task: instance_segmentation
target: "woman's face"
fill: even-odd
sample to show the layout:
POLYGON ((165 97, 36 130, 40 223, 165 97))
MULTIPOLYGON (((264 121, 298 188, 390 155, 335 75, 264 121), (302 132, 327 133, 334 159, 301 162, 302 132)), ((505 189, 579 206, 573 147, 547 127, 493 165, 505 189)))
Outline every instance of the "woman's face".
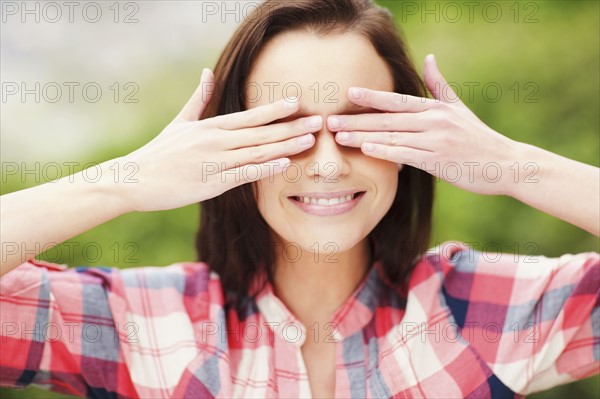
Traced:
POLYGON ((334 133, 328 130, 327 119, 329 115, 374 112, 380 111, 359 107, 349 101, 347 95, 349 87, 356 86, 385 91, 394 91, 393 79, 385 63, 368 40, 357 34, 318 35, 302 31, 293 31, 276 36, 263 49, 249 77, 247 87, 248 109, 290 97, 297 96, 301 108, 297 113, 276 122, 292 120, 302 116, 319 115, 323 118, 323 130, 314 134, 316 141, 313 147, 301 153, 287 157, 293 162, 287 172, 258 181, 258 205, 260 213, 271 228, 273 236, 280 244, 292 244, 306 251, 330 254, 346 251, 359 243, 369 234, 390 208, 396 193, 398 168, 397 164, 364 155, 359 148, 343 146, 336 142, 334 133), (333 206, 306 203, 302 208, 294 197, 301 193, 335 193, 348 191, 365 193, 361 196, 343 205, 333 206), (350 204, 356 204, 349 210, 339 209, 350 204))

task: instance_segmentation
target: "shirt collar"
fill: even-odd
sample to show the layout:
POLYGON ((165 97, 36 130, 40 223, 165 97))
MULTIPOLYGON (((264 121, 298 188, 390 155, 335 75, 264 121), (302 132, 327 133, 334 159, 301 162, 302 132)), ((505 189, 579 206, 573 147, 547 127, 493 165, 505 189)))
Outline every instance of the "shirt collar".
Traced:
MULTIPOLYGON (((359 331, 371 320, 378 305, 382 282, 382 262, 379 260, 374 262, 354 291, 338 308, 334 313, 331 320, 334 327, 333 339, 339 342, 359 331)), ((281 300, 275 295, 271 284, 264 273, 255 278, 254 287, 262 287, 256 296, 256 303, 265 320, 275 333, 293 345, 302 346, 306 339, 306 327, 298 320, 281 300)))

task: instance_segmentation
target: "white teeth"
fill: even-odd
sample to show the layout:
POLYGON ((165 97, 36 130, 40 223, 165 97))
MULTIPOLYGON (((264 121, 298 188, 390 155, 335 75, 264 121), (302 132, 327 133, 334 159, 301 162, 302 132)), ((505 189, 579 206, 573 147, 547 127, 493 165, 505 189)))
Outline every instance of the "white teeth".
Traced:
POLYGON ((353 199, 353 195, 346 195, 348 196, 328 199, 321 198, 299 197, 300 202, 313 204, 323 206, 332 206, 340 204, 351 201, 353 199))

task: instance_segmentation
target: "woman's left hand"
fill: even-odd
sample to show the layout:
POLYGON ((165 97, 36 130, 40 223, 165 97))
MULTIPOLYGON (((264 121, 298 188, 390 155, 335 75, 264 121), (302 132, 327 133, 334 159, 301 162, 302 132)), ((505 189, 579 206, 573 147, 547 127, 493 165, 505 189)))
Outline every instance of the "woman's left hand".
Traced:
POLYGON ((506 194, 509 185, 514 184, 514 174, 510 168, 515 162, 515 151, 519 151, 521 144, 502 135, 484 124, 455 94, 438 69, 433 56, 429 55, 425 60, 424 72, 426 85, 436 99, 424 98, 401 94, 377 91, 361 88, 350 88, 348 96, 353 103, 386 112, 366 114, 329 116, 328 129, 336 133, 336 141, 341 145, 360 148, 367 155, 396 163, 400 167, 404 164, 419 168, 458 187, 475 193, 492 195, 506 194), (344 133, 350 136, 348 140, 342 140, 344 133))

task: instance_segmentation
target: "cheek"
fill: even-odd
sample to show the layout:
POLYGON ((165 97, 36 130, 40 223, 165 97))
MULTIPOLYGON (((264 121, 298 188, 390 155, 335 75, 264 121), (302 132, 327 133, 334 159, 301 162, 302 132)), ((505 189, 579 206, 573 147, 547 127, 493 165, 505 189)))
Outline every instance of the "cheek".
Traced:
POLYGON ((280 175, 271 177, 267 177, 264 179, 253 183, 255 188, 256 194, 255 196, 257 205, 260 212, 266 220, 269 213, 271 213, 277 208, 276 205, 279 202, 283 192, 282 176, 280 175))
POLYGON ((392 185, 396 186, 398 175, 400 172, 399 166, 395 163, 388 161, 377 159, 362 154, 356 158, 357 162, 355 167, 362 171, 367 171, 368 176, 374 183, 378 185, 380 190, 382 185, 392 185))
POLYGON ((397 164, 386 161, 376 162, 369 165, 371 171, 370 176, 374 184, 376 185, 378 194, 380 198, 379 200, 385 202, 385 206, 392 204, 397 192, 398 184, 398 174, 400 173, 397 164))

